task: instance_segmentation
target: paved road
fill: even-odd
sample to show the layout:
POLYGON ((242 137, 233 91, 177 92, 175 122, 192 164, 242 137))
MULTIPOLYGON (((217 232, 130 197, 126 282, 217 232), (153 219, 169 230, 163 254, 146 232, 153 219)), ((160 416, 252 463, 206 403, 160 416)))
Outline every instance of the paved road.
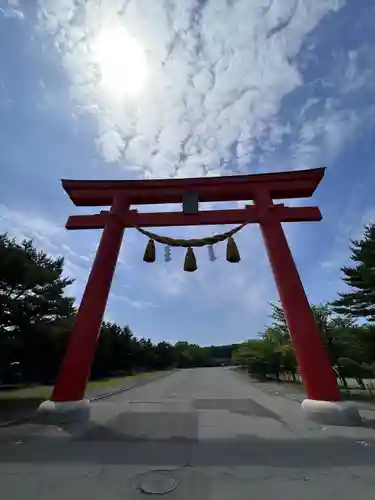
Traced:
MULTIPOLYGON (((161 379, 93 404, 89 422, 58 427, 29 424, 0 431, 0 480, 2 488, 1 498, 8 500, 32 499, 45 500, 104 499, 109 500, 141 498, 140 486, 153 489, 178 487, 165 496, 172 500, 251 499, 273 500, 282 498, 299 499, 373 499, 375 488, 375 431, 370 427, 323 427, 303 420, 299 403, 261 390, 244 376, 224 368, 209 368, 179 371, 161 379)), ((365 416, 375 419, 375 412, 367 412, 365 416)))

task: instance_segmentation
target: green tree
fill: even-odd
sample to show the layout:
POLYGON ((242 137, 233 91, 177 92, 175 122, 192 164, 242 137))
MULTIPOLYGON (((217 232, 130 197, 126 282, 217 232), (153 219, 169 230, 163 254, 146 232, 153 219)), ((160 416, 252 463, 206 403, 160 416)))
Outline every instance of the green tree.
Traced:
POLYGON ((350 358, 346 357, 340 357, 337 361, 340 375, 344 383, 345 387, 348 387, 346 380, 346 378, 350 377, 355 378, 360 386, 365 390, 365 385, 363 381, 362 374, 362 368, 360 363, 350 358))
POLYGON ((155 365, 155 355, 154 346, 151 340, 142 338, 137 342, 136 360, 136 364, 138 369, 142 371, 149 370, 153 369, 155 365))
POLYGON ((274 304, 276 303, 270 303, 271 311, 270 319, 272 320, 272 325, 271 325, 273 329, 278 330, 285 340, 289 337, 289 331, 285 316, 284 311, 280 303, 274 304))
POLYGON ((0 332, 3 353, 0 358, 0 373, 4 375, 12 364, 17 363, 24 377, 30 379, 53 376, 56 370, 49 370, 49 374, 41 367, 50 365, 52 359, 60 358, 66 338, 65 333, 59 334, 59 327, 63 331, 72 320, 75 312, 73 306, 74 299, 64 295, 66 287, 73 283, 73 279, 63 277, 64 258, 51 258, 45 252, 36 250, 32 240, 25 240, 19 244, 14 240, 3 233, 0 237, 0 332))
POLYGON ((176 356, 175 351, 172 345, 166 342, 160 342, 154 346, 155 356, 155 362, 154 367, 157 369, 165 369, 170 368, 175 365, 176 356))
POLYGON ((92 370, 92 376, 96 378, 111 375, 115 373, 127 374, 131 375, 136 365, 136 341, 131 330, 128 326, 122 327, 114 323, 104 322, 102 325, 92 370))
POLYGON ((74 313, 73 306, 74 299, 64 296, 65 288, 73 283, 73 279, 63 277, 64 258, 53 259, 44 252, 35 250, 32 240, 25 240, 20 244, 6 235, 0 235, 0 328, 4 329, 27 328, 31 325, 48 322, 52 323, 59 319, 69 317, 74 313))
POLYGON ((352 254, 350 259, 357 264, 352 267, 345 267, 341 269, 344 275, 343 279, 345 283, 355 290, 351 292, 343 293, 339 294, 339 299, 333 302, 334 310, 340 314, 344 314, 355 318, 364 317, 371 321, 375 321, 375 223, 371 225, 365 226, 364 235, 361 240, 352 240, 350 248, 352 254))
POLYGON ((275 375, 277 380, 279 381, 280 373, 283 368, 284 355, 286 347, 290 345, 289 334, 282 329, 277 322, 273 326, 265 328, 264 332, 260 333, 260 337, 263 341, 263 347, 262 351, 268 363, 271 373, 275 375))
POLYGON ((264 378, 268 375, 275 375, 278 380, 282 364, 282 356, 281 351, 275 343, 269 336, 264 336, 266 337, 249 340, 245 342, 232 352, 233 363, 247 368, 249 372, 259 377, 264 378))

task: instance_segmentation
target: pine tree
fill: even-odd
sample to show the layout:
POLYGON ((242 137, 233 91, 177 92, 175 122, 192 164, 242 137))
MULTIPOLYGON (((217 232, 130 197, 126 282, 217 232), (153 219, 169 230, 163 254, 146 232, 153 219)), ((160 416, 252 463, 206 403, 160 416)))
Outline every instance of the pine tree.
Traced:
POLYGON ((0 238, 0 378, 4 378, 12 365, 16 362, 24 378, 28 380, 48 380, 56 375, 57 370, 74 313, 73 298, 65 296, 65 288, 73 283, 72 279, 63 277, 64 258, 50 258, 44 251, 37 251, 31 240, 25 240, 19 244, 4 233, 0 238))
POLYGON ((332 303, 335 312, 353 317, 364 317, 369 319, 369 321, 375 321, 375 224, 365 226, 363 239, 359 240, 351 240, 352 245, 350 249, 352 253, 351 260, 355 262, 357 266, 351 267, 345 267, 340 270, 344 273, 344 282, 355 290, 351 292, 343 293, 338 294, 341 298, 332 303))
POLYGON ((73 279, 63 277, 64 258, 53 259, 42 251, 37 251, 33 244, 32 240, 25 240, 19 244, 13 239, 4 234, 0 238, 0 329, 11 330, 28 330, 32 327, 39 324, 54 324, 57 320, 68 318, 73 314, 73 299, 64 295, 65 288, 73 283, 73 279))

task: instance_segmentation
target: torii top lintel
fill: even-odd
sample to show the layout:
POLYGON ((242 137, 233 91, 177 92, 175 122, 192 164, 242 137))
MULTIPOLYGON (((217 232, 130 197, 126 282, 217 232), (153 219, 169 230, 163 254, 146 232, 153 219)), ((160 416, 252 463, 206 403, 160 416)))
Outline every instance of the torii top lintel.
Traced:
POLYGON ((311 197, 325 174, 325 167, 306 170, 258 174, 181 179, 132 180, 62 180, 62 186, 76 206, 107 206, 111 204, 115 195, 121 193, 126 197, 131 205, 172 203, 180 203, 185 192, 192 191, 197 193, 201 202, 211 202, 245 200, 254 199, 257 192, 267 190, 272 199, 281 199, 311 197))

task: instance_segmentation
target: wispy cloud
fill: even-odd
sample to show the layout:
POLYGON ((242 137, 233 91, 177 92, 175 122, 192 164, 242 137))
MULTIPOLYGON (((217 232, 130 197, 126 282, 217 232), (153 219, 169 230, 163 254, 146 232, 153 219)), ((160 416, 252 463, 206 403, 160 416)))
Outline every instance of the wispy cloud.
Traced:
POLYGON ((117 301, 123 301, 130 305, 130 306, 135 308, 138 309, 143 309, 148 308, 159 307, 158 305, 151 301, 142 300, 138 300, 130 297, 124 294, 119 295, 121 294, 111 292, 110 299, 113 299, 117 301))
POLYGON ((89 245, 83 243, 77 245, 77 241, 73 246, 68 232, 62 227, 58 226, 54 221, 39 214, 30 212, 26 213, 22 211, 10 209, 4 205, 0 205, 0 232, 7 233, 10 237, 14 237, 17 241, 21 241, 25 239, 32 239, 38 249, 43 250, 53 257, 58 257, 63 256, 65 260, 64 275, 75 278, 75 283, 67 288, 67 293, 75 297, 79 301, 81 297, 89 271, 89 262, 86 258, 86 255, 79 255, 89 249, 89 245))
MULTIPOLYGON (((11 209, 4 205, 0 205, 0 216, 1 230, 9 233, 18 239, 33 239, 40 243, 45 244, 51 247, 51 251, 54 244, 51 239, 59 240, 61 242, 64 238, 64 229, 53 222, 38 214, 28 213, 11 209)), ((72 250, 68 249, 69 253, 72 250)))
MULTIPOLYGON (((78 279, 70 291, 79 301, 94 257, 101 231, 66 232, 62 226, 63 204, 52 205, 57 187, 49 183, 60 174, 79 177, 177 177, 230 174, 308 168, 321 164, 329 166, 327 175, 312 204, 319 204, 325 219, 318 225, 284 224, 287 236, 309 294, 318 302, 342 287, 339 269, 349 256, 348 239, 360 236, 365 222, 373 217, 370 183, 360 171, 367 164, 367 177, 371 174, 371 138, 365 147, 359 144, 354 163, 349 158, 351 142, 361 141, 374 125, 375 65, 373 23, 375 11, 367 2, 352 3, 339 0, 164 0, 38 0, 37 24, 33 30, 35 10, 28 1, 0 1, 1 34, 16 26, 21 35, 19 45, 10 48, 2 68, 0 99, 4 111, 3 126, 7 133, 1 144, 11 170, 8 184, 3 183, 3 196, 10 204, 1 208, 0 228, 19 238, 33 237, 38 247, 66 258, 66 273, 78 279), (145 87, 136 95, 120 95, 103 90, 96 41, 103 29, 114 26, 125 28, 130 36, 143 46, 148 75, 145 87), (33 183, 46 188, 51 195, 34 203, 29 176, 32 171, 33 183), (32 42, 34 59, 22 59, 24 39, 32 42), (18 73, 27 75, 29 94, 23 95, 23 87, 13 80, 18 73), (19 146, 21 138, 25 147, 15 161, 12 141, 19 146), (23 123, 15 121, 14 132, 9 123, 27 115, 28 121, 19 139, 23 123), (67 110, 66 117, 55 130, 55 115, 67 110), (21 11, 26 22, 18 22, 11 9, 21 11), (69 132, 63 142, 60 133, 74 128, 76 143, 69 132), (14 202, 7 194, 16 183, 14 202), (354 192, 360 182, 365 186, 362 192, 354 192), (51 153, 58 161, 51 166, 51 153), (47 180, 44 168, 51 168, 47 180)), ((267 321, 268 301, 278 298, 259 229, 255 227, 243 229, 236 237, 243 261, 237 266, 225 262, 225 244, 217 247, 218 261, 210 263, 206 249, 197 249, 198 273, 183 273, 184 249, 172 250, 172 262, 165 264, 160 246, 154 266, 141 262, 147 239, 132 229, 126 230, 109 303, 109 316, 147 335, 159 337, 154 325, 163 325, 162 334, 170 338, 213 339, 219 331, 223 342, 255 333, 267 321)), ((156 228, 157 233, 183 238, 208 236, 229 227, 156 228)), ((133 76, 122 44, 110 52, 112 64, 115 53, 122 76, 133 76)), ((142 211, 182 210, 180 205, 137 207, 142 211)), ((202 204, 201 209, 236 208, 244 203, 202 204)), ((286 201, 291 205, 305 204, 305 200, 286 201)))
POLYGON ((342 110, 328 98, 322 106, 319 102, 319 115, 311 119, 306 118, 301 121, 301 126, 297 134, 296 141, 292 149, 292 165, 298 168, 309 168, 313 165, 326 163, 328 159, 331 162, 341 149, 342 145, 348 137, 353 136, 360 122, 360 117, 355 110, 342 110))
MULTIPOLYGON (((168 263, 161 262, 151 265, 144 264, 144 268, 138 267, 138 272, 144 288, 144 292, 158 297, 161 303, 183 304, 187 307, 195 309, 203 309, 210 315, 221 314, 224 310, 230 316, 234 315, 242 318, 249 323, 256 318, 263 317, 268 307, 268 301, 275 300, 276 292, 260 233, 254 228, 247 227, 237 234, 236 240, 242 259, 239 264, 231 264, 226 261, 226 243, 219 244, 214 247, 217 260, 210 262, 206 247, 195 249, 198 268, 197 273, 187 273, 183 271, 185 249, 172 249, 172 262, 168 263)), ((205 228, 205 236, 211 234, 213 228, 205 228)))
POLYGON ((321 267, 327 275, 335 275, 339 277, 339 269, 349 263, 351 254, 350 247, 350 240, 360 240, 363 236, 364 226, 375 222, 375 206, 367 206, 364 210, 361 206, 360 200, 355 195, 348 202, 347 208, 343 213, 339 215, 335 221, 336 229, 334 240, 329 253, 320 263, 321 267))
POLYGON ((302 85, 302 77, 293 61, 305 37, 327 13, 339 10, 345 2, 339 0, 309 1, 287 0, 280 2, 238 0, 230 3, 226 1, 172 0, 163 3, 138 0, 108 2, 93 0, 77 2, 62 0, 50 1, 40 0, 39 17, 41 26, 54 37, 61 54, 61 61, 71 81, 71 94, 81 111, 95 114, 98 125, 97 145, 104 159, 109 162, 117 161, 146 177, 217 175, 225 170, 242 171, 251 164, 255 168, 259 146, 267 153, 274 149, 288 132, 288 125, 279 121, 277 116, 283 97, 302 85), (115 23, 125 27, 145 48, 151 83, 137 98, 118 101, 103 100, 98 91, 98 69, 93 46, 100 30, 115 23))
POLYGON ((0 15, 2 14, 5 18, 18 20, 22 20, 24 19, 24 15, 20 5, 20 2, 17 0, 1 0, 0 3, 0 15))

